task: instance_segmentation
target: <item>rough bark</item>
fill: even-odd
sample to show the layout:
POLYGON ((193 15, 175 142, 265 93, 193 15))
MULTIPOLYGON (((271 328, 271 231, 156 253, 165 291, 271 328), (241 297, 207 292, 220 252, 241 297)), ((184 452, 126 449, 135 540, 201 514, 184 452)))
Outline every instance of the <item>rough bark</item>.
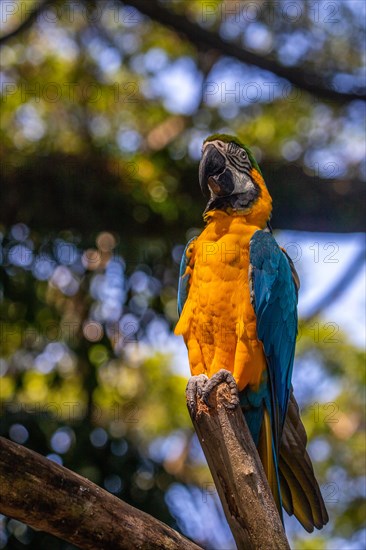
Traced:
POLYGON ((226 385, 221 384, 212 393, 210 399, 211 408, 208 408, 199 398, 197 402, 197 415, 192 420, 213 477, 228 522, 239 550, 289 550, 289 545, 277 510, 268 485, 262 465, 240 407, 233 410, 226 409, 224 405, 230 394, 226 385))
POLYGON ((36 529, 47 532, 71 543, 82 549, 91 550, 103 549, 114 550, 133 550, 137 549, 158 550, 198 550, 199 547, 163 523, 127 504, 81 476, 22 446, 0 437, 0 513, 19 520, 36 529))

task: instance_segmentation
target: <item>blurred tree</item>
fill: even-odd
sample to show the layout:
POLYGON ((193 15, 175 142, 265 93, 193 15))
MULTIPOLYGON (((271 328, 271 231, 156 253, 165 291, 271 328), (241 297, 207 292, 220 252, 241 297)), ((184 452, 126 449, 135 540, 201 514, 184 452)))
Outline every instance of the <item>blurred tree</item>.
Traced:
MULTIPOLYGON (((253 145, 274 199, 273 227, 313 231, 360 231, 364 226, 362 201, 364 118, 362 58, 364 41, 363 2, 244 2, 191 0, 151 1, 51 1, 43 2, 2 1, 1 76, 2 195, 0 202, 1 238, 1 378, 2 434, 60 462, 187 534, 205 547, 228 548, 233 544, 213 494, 212 484, 185 410, 184 389, 186 376, 176 340, 169 332, 176 320, 176 284, 182 244, 200 228, 204 204, 197 181, 197 167, 202 139, 214 131, 231 131, 253 145)), ((361 352, 338 333, 335 339, 320 317, 305 324, 301 333, 296 373, 312 451, 331 513, 331 521, 326 530, 309 539, 290 522, 288 529, 296 548, 341 548, 345 538, 356 548, 363 548, 362 507, 364 421, 362 405, 363 367, 361 352)), ((66 544, 3 517, 0 548, 71 548, 66 544)))

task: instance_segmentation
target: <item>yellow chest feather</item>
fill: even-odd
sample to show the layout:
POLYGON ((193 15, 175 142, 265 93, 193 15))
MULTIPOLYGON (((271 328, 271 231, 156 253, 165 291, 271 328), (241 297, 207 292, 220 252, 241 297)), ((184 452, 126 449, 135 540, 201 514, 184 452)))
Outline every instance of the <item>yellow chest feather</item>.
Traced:
POLYGON ((258 386, 266 365, 261 343, 257 340, 255 313, 250 302, 249 279, 249 243, 252 236, 260 227, 248 223, 243 215, 229 215, 217 210, 202 233, 192 244, 187 272, 190 276, 190 285, 188 297, 174 333, 183 335, 188 348, 189 357, 192 374, 206 374, 210 377, 222 367, 232 372, 241 390, 248 384, 258 386))

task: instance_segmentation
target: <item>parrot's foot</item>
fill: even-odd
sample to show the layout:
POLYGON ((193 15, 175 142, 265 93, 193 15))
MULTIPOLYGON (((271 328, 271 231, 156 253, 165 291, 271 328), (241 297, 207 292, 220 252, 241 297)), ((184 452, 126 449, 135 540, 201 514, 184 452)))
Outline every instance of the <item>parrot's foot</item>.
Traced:
POLYGON ((228 371, 224 369, 221 369, 211 377, 205 385, 201 395, 202 399, 207 406, 210 407, 209 401, 208 401, 211 393, 215 387, 222 383, 226 383, 228 385, 230 392, 230 400, 225 403, 225 407, 229 409, 234 409, 239 405, 239 401, 238 388, 235 380, 232 374, 228 371))
POLYGON ((203 394, 204 388, 208 382, 208 378, 205 374, 201 374, 197 376, 192 376, 189 380, 186 388, 186 392, 187 406, 189 410, 190 414, 193 419, 196 417, 197 407, 196 400, 196 396, 201 398, 203 394))

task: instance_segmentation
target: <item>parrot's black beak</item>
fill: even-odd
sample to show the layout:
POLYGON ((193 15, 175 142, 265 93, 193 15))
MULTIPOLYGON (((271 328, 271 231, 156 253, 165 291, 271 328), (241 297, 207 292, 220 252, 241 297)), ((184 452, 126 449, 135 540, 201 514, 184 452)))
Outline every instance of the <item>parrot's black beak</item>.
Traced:
POLYGON ((226 166, 226 161, 224 155, 212 144, 208 144, 204 149, 203 155, 199 167, 199 180, 202 192, 206 196, 214 195, 217 196, 226 196, 231 194, 234 189, 234 185, 232 175, 230 171, 226 166))
POLYGON ((199 180, 202 192, 206 196, 210 196, 209 183, 211 177, 211 186, 213 181, 213 177, 221 173, 225 168, 225 157, 218 151, 214 145, 207 145, 204 150, 204 151, 199 167, 199 180))

